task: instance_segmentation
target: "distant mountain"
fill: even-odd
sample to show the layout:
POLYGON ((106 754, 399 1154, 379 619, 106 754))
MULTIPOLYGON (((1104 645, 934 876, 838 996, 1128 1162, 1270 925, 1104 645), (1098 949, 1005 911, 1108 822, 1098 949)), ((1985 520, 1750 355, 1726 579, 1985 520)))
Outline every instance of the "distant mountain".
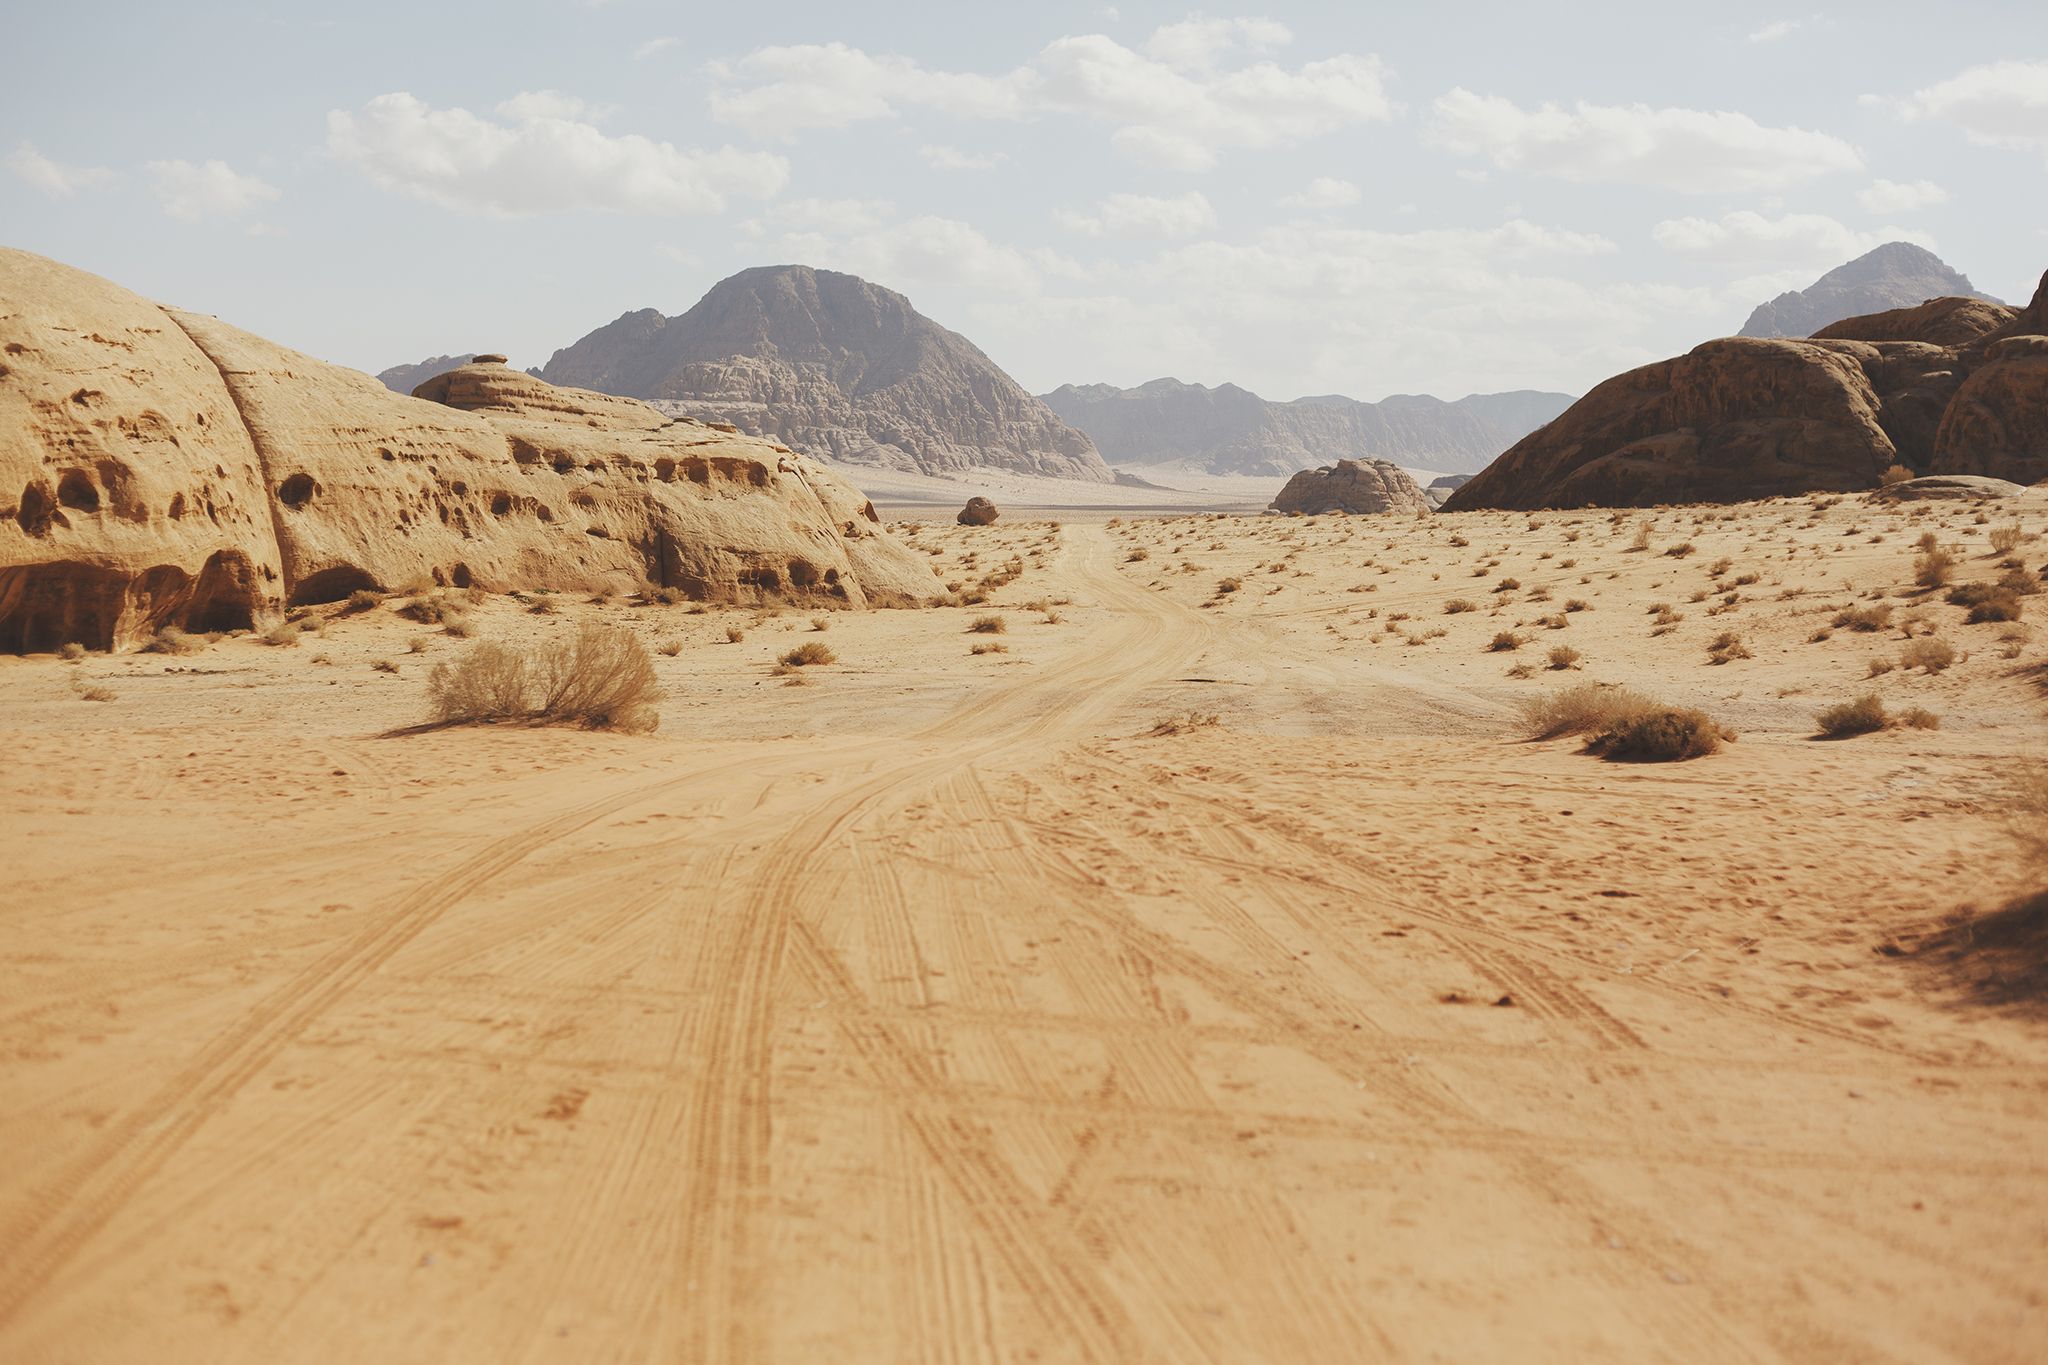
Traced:
POLYGON ((964 338, 921 315, 904 296, 852 276, 797 265, 746 270, 715 285, 688 313, 670 318, 651 308, 624 315, 555 354, 540 373, 549 382, 650 400, 670 413, 732 423, 746 433, 768 436, 821 459, 937 474, 984 468, 1108 483, 1115 478, 1087 436, 1067 425, 964 338))
POLYGON ((473 354, 438 356, 412 364, 404 364, 391 367, 379 373, 376 378, 391 390, 408 396, 422 383, 441 374, 470 363, 476 358, 473 354))
POLYGON ((2000 302, 1975 290, 1968 278, 1925 249, 1909 243, 1893 241, 1831 271, 1806 290, 1785 293, 1755 309, 1738 334, 1747 337, 1807 337, 1843 319, 1918 305, 1933 298, 1957 296, 2000 302))
POLYGON ((1112 465, 1182 463, 1216 474, 1284 475, 1346 459, 1382 459, 1404 465, 1449 472, 1474 472, 1572 403, 1570 395, 1529 391, 1471 396, 1452 403, 1425 395, 1396 395, 1374 404, 1332 394, 1276 403, 1230 383, 1213 388, 1162 377, 1130 390, 1106 385, 1066 385, 1042 397, 1052 412, 1089 435, 1112 465))

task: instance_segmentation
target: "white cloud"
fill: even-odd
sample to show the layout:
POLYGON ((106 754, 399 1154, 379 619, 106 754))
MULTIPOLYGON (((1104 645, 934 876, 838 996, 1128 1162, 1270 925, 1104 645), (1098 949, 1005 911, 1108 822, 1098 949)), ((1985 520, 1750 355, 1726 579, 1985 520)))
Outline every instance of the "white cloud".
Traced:
POLYGON ((1006 158, 1003 153, 983 154, 967 153, 948 145, 926 144, 919 148, 919 156, 931 169, 943 172, 990 170, 1006 158))
POLYGON ((182 160, 155 160, 147 163, 153 191, 166 215, 187 222, 240 216, 261 203, 277 200, 280 191, 258 177, 236 172, 224 162, 216 159, 198 163, 182 160))
POLYGON ((529 123, 541 121, 579 121, 589 123, 601 123, 617 112, 617 106, 591 104, 578 97, 550 89, 522 92, 501 102, 495 107, 498 114, 517 123, 529 123))
POLYGON ((1057 210, 1054 219, 1069 231, 1092 237, 1113 237, 1167 239, 1191 237, 1214 228, 1217 220, 1213 207, 1203 194, 1192 191, 1173 197, 1113 194, 1098 202, 1089 213, 1057 210))
POLYGON ((1342 207, 1357 203, 1361 197, 1361 190, 1352 182, 1339 178, 1317 176, 1303 192, 1284 197, 1280 202, 1285 207, 1309 209, 1325 209, 1342 207))
POLYGON ((1688 192, 1759 192, 1862 167, 1862 156, 1852 145, 1830 134, 1788 127, 1768 127, 1738 112, 1579 103, 1568 109, 1549 103, 1528 111, 1501 97, 1479 95, 1460 87, 1435 100, 1430 140, 1458 154, 1485 156, 1494 166, 1579 183, 1612 182, 1641 184, 1688 192))
POLYGON ((1753 44, 1769 43, 1781 40, 1804 25, 1801 21, 1785 21, 1781 20, 1767 24, 1749 33, 1747 41, 1753 44))
POLYGON ((905 292, 921 285, 971 286, 977 294, 992 296, 1037 293, 1045 272, 1063 273, 1076 268, 1049 253, 1034 253, 996 243, 966 222, 926 215, 843 237, 826 231, 792 232, 774 240, 779 258, 857 274, 875 283, 905 292))
POLYGON ((925 108, 957 117, 1012 118, 1024 113, 1023 90, 1031 75, 1022 69, 1000 77, 929 71, 907 57, 875 56, 841 42, 762 48, 734 63, 713 63, 708 72, 722 85, 709 99, 716 120, 772 136, 788 136, 805 129, 842 127, 863 121, 895 117, 902 108, 925 108))
POLYGON ((648 39, 637 45, 631 55, 635 61, 645 60, 677 46, 681 40, 673 36, 664 35, 648 39))
POLYGON ((1907 121, 1934 119, 1961 128, 1974 143, 2048 154, 2048 61, 2003 61, 1972 67, 1947 80, 1917 91, 1903 100, 1886 101, 1870 96, 1870 102, 1893 104, 1907 121))
POLYGON ((816 230, 855 233, 875 230, 894 218, 895 206, 889 201, 880 199, 828 198, 799 198, 777 202, 770 214, 741 223, 742 232, 757 238, 769 235, 770 231, 816 230))
POLYGON ((1205 71, 1214 67, 1221 56, 1239 47, 1260 53, 1290 43, 1293 35, 1285 26, 1272 20, 1245 18, 1213 19, 1198 17, 1157 29, 1142 46, 1146 55, 1175 69, 1205 71))
POLYGON ((103 187, 113 181, 113 173, 106 168, 66 166, 39 153, 29 141, 22 141, 6 159, 5 164, 19 178, 51 198, 67 198, 82 190, 103 187))
POLYGON ((1222 150, 1278 147, 1393 116, 1394 106, 1384 87, 1384 69, 1376 57, 1345 54, 1305 64, 1291 72, 1265 60, 1221 71, 1211 65, 1223 56, 1285 38, 1285 29, 1262 21, 1221 21, 1223 30, 1194 21, 1157 30, 1148 46, 1169 56, 1135 51, 1101 34, 1057 39, 1027 63, 999 75, 931 70, 906 57, 873 55, 841 43, 763 48, 732 63, 713 63, 711 110, 717 120, 781 138, 812 128, 838 128, 924 109, 956 118, 1018 119, 1049 112, 1073 115, 1113 126, 1113 146, 1138 159, 1178 169, 1203 170, 1214 166, 1222 150))
POLYGON ((1857 194, 1857 202, 1865 211, 1875 214, 1892 214, 1912 212, 1946 202, 1950 197, 1945 189, 1931 181, 1899 182, 1878 178, 1868 187, 1857 194))
POLYGON ((1892 226, 1861 233, 1825 215, 1789 214, 1774 218, 1743 210, 1714 220, 1692 217, 1661 221, 1652 230, 1652 238, 1667 251, 1698 259, 1739 264, 1749 268, 1802 265, 1832 267, 1891 241, 1908 241, 1934 250, 1935 240, 1926 233, 1892 226))
POLYGON ((594 210, 647 215, 703 214, 723 211, 728 196, 772 197, 788 183, 788 163, 779 156, 730 148, 685 151, 637 134, 607 135, 587 120, 604 112, 553 92, 531 92, 503 102, 497 109, 510 123, 497 123, 461 108, 434 109, 407 93, 384 94, 369 101, 359 112, 333 111, 328 116, 328 151, 382 188, 462 211, 498 215, 525 215, 570 210, 594 210))

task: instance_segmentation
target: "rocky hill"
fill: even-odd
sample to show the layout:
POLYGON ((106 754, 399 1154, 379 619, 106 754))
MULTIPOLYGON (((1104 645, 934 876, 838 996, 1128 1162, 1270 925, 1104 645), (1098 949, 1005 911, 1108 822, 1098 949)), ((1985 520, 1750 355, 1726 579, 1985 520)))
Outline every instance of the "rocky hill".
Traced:
POLYGON ((1114 478, 1087 436, 1067 425, 964 338, 919 314, 905 297, 850 275, 795 266, 748 269, 719 283, 685 314, 670 318, 651 308, 627 314, 556 353, 540 373, 546 380, 659 402, 665 411, 723 422, 824 459, 939 475, 984 467, 1041 476, 1111 482, 1114 478))
POLYGON ((419 385, 438 375, 472 362, 475 358, 474 352, 469 354, 436 356, 416 363, 393 366, 378 373, 375 377, 393 392, 410 396, 419 385))
POLYGON ((0 652, 133 645, 166 625, 205 631, 261 626, 288 604, 339 600, 354 591, 429 582, 494 589, 671 587, 698 599, 861 604, 933 600, 943 591, 926 560, 886 534, 865 498, 829 471, 781 446, 669 417, 633 400, 554 387, 500 364, 469 364, 430 381, 436 402, 397 396, 367 375, 301 355, 206 316, 159 306, 99 278, 23 251, 0 251, 0 652))
POLYGON ((1755 309, 1738 333, 1746 337, 1808 337, 1843 319, 1914 306, 1939 297, 1978 298, 1997 305, 1998 301, 1976 291, 1970 281, 1924 248, 1902 241, 1883 245, 1827 273, 1806 290, 1787 292, 1755 309))
POLYGON ((1837 322, 1826 337, 1809 339, 1724 338, 1602 382, 1553 423, 1523 439, 1444 502, 1444 511, 1728 502, 1815 491, 1849 492, 1874 488, 1893 464, 1921 474, 1987 476, 2030 485, 2048 476, 2048 273, 2030 306, 2018 312, 1961 296, 1837 322))
POLYGON ((1333 395, 1276 403, 1232 384, 1210 387, 1162 377, 1130 390, 1107 385, 1066 385, 1042 397, 1052 412, 1090 436, 1112 465, 1181 464, 1215 474, 1285 475, 1341 459, 1375 458, 1446 472, 1472 472, 1570 404, 1570 396, 1529 391, 1475 396, 1450 402, 1427 396, 1397 395, 1375 404, 1333 395))

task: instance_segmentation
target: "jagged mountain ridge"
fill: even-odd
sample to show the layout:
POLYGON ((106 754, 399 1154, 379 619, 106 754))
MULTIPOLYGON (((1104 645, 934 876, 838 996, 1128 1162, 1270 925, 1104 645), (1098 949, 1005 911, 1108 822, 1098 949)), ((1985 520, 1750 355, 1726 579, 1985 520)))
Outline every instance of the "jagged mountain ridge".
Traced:
POLYGON ((1112 465, 1183 463, 1215 474, 1286 475, 1341 459, 1373 458, 1452 473, 1472 473, 1573 402, 1569 395, 1529 391, 1476 395, 1450 402, 1425 395, 1395 395, 1375 404, 1331 394, 1276 403, 1231 383, 1211 387, 1161 377, 1129 390, 1105 384, 1065 385, 1042 398, 1052 411, 1090 436, 1112 465))
POLYGON ((1969 279, 1926 249, 1910 243, 1892 241, 1830 271, 1803 291, 1790 291, 1756 307, 1737 335, 1748 337, 1807 337, 1842 320, 1916 305, 1939 297, 1966 297, 2001 302, 1976 290, 1969 279))
POLYGON ((678 415, 725 422, 823 459, 942 475, 983 468, 1107 483, 1115 478, 1088 437, 1060 420, 965 338, 921 315, 904 296, 850 275, 798 265, 745 270, 717 284, 688 312, 671 318, 652 308, 630 312, 556 353, 539 374, 550 382, 640 398, 678 415))

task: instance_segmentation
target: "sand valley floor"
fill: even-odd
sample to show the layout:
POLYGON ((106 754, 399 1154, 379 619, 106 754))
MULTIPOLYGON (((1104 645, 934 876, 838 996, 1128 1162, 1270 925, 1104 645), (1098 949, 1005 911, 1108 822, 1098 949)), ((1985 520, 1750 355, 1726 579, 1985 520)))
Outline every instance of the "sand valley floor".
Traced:
POLYGON ((2033 1361, 2048 1339, 2048 1016, 2022 898, 2038 890, 2004 829, 2004 782, 2048 736, 2048 597, 2021 624, 1978 623, 1912 583, 1915 538, 1932 529, 1970 580, 1997 576, 1989 531, 2018 521, 2029 566, 2048 561, 2048 495, 1990 508, 1817 497, 1724 509, 1308 519, 1194 516, 918 525, 911 537, 979 605, 852 614, 491 597, 471 611, 481 639, 525 640, 601 618, 661 645, 662 728, 650 737, 510 726, 419 731, 427 670, 469 644, 394 610, 323 608, 296 647, 228 637, 197 653, 1 659, 0 1170, 0 1357, 12 1362, 1035 1361, 2033 1361), (1717 755, 1677 764, 1615 764, 1523 735, 1521 699, 1590 678, 1703 708, 1740 735, 1717 755), (1941 725, 1818 741, 1814 712, 1869 689, 1941 725), (1908 644, 1937 637, 1954 651, 1939 671, 1895 666, 1908 644), (823 641, 839 661, 777 675, 778 656, 823 641), (1832 625, 1846 609, 1890 607, 1880 629, 1832 625))

